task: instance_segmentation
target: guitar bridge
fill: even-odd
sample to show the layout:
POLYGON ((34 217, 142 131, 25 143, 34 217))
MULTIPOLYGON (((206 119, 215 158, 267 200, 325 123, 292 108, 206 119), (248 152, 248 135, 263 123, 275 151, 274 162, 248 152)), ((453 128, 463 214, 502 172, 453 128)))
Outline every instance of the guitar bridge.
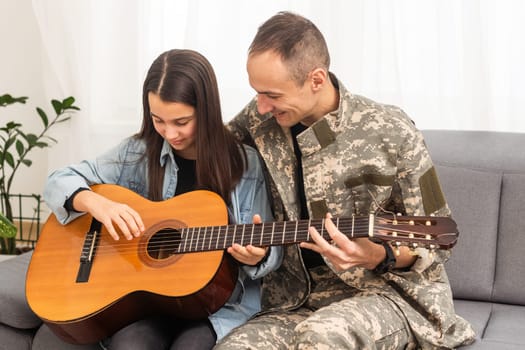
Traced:
POLYGON ((77 274, 76 283, 86 283, 89 279, 91 269, 100 237, 101 227, 102 227, 101 223, 97 220, 93 218, 91 224, 89 231, 86 234, 80 257, 80 262, 79 269, 77 274))

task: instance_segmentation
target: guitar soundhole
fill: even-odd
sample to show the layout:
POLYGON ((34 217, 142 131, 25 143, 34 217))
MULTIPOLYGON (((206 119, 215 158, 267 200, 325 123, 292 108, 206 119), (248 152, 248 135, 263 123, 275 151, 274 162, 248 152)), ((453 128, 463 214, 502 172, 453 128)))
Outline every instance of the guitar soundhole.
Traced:
POLYGON ((147 244, 147 251, 149 256, 153 259, 161 260, 166 259, 177 253, 179 249, 181 242, 181 235, 179 231, 175 229, 170 228, 166 228, 158 231, 151 236, 147 244))

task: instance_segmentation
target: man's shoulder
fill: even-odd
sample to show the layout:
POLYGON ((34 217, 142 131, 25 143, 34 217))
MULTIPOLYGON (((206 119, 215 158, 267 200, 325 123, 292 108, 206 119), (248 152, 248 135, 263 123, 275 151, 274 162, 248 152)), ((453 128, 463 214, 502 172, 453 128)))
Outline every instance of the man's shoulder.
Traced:
POLYGON ((396 105, 380 102, 374 100, 365 96, 357 94, 352 94, 348 93, 346 98, 351 105, 355 111, 361 112, 365 111, 368 113, 376 113, 381 114, 385 113, 407 117, 407 115, 402 108, 396 105))
POLYGON ((360 124, 364 129, 377 128, 393 130, 399 130, 398 128, 414 131, 416 127, 414 122, 403 109, 396 105, 386 103, 378 102, 370 98, 357 94, 346 93, 345 98, 345 102, 342 106, 342 112, 343 118, 348 122, 343 124, 346 125, 356 127, 360 124))

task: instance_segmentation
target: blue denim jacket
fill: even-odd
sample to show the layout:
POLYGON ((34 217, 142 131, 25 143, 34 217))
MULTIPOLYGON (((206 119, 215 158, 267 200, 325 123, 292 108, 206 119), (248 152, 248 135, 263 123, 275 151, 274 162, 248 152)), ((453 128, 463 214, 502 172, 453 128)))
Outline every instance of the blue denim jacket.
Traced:
MULTIPOLYGON (((54 171, 48 178, 44 191, 44 200, 62 224, 66 224, 84 213, 70 212, 63 207, 65 202, 79 187, 88 187, 95 184, 115 184, 128 188, 145 197, 148 190, 148 183, 146 162, 141 160, 146 148, 143 141, 131 137, 123 140, 120 144, 93 160, 89 160, 54 171)), ((219 340, 235 327, 244 323, 261 309, 260 302, 260 279, 280 266, 282 259, 282 247, 271 247, 269 255, 265 262, 255 267, 245 266, 240 267, 236 286, 228 302, 220 309, 209 317, 219 340)), ((260 214, 264 221, 272 221, 272 217, 260 161, 255 150, 245 145, 248 162, 248 166, 239 183, 231 194, 231 204, 228 209, 230 216, 238 223, 251 223, 254 214, 260 214)), ((160 161, 165 168, 165 174, 163 188, 163 196, 165 200, 174 196, 176 188, 178 167, 173 156, 171 147, 165 140, 161 154, 160 161)))

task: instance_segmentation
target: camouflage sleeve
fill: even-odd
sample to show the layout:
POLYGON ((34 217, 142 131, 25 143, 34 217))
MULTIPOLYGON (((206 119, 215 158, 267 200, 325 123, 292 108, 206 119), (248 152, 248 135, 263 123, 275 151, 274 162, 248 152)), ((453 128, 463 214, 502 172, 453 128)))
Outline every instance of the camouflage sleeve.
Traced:
MULTIPOLYGON (((404 215, 427 216, 432 215, 447 216, 451 214, 441 190, 434 168, 433 164, 421 133, 415 128, 409 118, 396 118, 398 125, 391 130, 392 139, 397 139, 396 173, 390 200, 394 203, 392 208, 404 215)), ((390 288, 377 282, 379 278, 391 280, 402 289, 409 290, 420 283, 431 285, 434 279, 439 278, 442 265, 448 258, 450 254, 448 250, 436 250, 431 253, 428 249, 422 247, 414 249, 414 253, 417 257, 416 261, 408 270, 402 269, 395 269, 391 272, 380 276, 371 271, 358 266, 342 272, 336 272, 344 282, 359 289, 390 288)))
MULTIPOLYGON (((432 162, 421 132, 413 127, 411 131, 406 133, 407 138, 403 144, 398 158, 397 193, 392 194, 399 197, 396 201, 401 201, 407 215, 438 216, 450 216, 451 213, 440 185, 435 168, 432 162)), ((424 248, 418 248, 414 251, 419 257, 411 269, 421 272, 426 269, 435 262, 442 263, 449 259, 450 253, 446 251, 439 250, 430 254, 429 250, 424 248)))
POLYGON ((399 193, 394 194, 400 196, 407 215, 424 215, 449 216, 450 212, 444 196, 433 164, 421 133, 421 132, 414 128, 412 132, 407 133, 405 141, 401 147, 398 157, 398 167, 397 181, 399 185, 399 193))

